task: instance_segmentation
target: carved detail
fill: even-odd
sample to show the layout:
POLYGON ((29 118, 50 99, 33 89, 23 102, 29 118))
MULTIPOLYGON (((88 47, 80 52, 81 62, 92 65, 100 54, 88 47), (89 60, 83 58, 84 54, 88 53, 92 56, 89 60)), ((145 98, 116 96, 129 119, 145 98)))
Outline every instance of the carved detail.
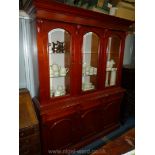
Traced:
POLYGON ((50 128, 51 131, 56 125, 57 125, 65 121, 71 121, 71 119, 64 119, 60 120, 56 122, 53 124, 52 125, 50 128))

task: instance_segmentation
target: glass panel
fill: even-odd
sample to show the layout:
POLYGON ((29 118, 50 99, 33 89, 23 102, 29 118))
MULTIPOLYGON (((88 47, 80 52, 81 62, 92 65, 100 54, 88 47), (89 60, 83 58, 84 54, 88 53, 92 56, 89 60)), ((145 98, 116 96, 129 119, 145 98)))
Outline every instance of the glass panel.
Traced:
POLYGON ((61 29, 57 28, 59 29, 54 29, 48 33, 49 49, 49 64, 50 82, 50 96, 53 97, 63 96, 69 93, 70 91, 70 34, 66 31, 63 29, 61 29))
POLYGON ((105 85, 106 87, 113 86, 116 84, 117 70, 119 62, 120 46, 120 38, 116 36, 112 36, 114 37, 109 37, 107 49, 106 54, 107 58, 106 71, 106 78, 105 85))
POLYGON ((97 80, 97 74, 98 58, 99 41, 99 38, 95 33, 91 32, 87 33, 83 36, 83 45, 82 49, 83 57, 82 76, 82 91, 86 91, 95 89, 96 88, 97 80))

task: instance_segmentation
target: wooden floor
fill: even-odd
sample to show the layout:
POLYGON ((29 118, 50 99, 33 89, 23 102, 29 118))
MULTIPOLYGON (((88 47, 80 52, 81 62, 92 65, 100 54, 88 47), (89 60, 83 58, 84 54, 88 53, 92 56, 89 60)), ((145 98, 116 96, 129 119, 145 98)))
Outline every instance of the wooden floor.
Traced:
POLYGON ((119 137, 111 141, 91 154, 92 155, 120 155, 134 149, 135 147, 135 129, 133 129, 135 128, 131 129, 119 137))

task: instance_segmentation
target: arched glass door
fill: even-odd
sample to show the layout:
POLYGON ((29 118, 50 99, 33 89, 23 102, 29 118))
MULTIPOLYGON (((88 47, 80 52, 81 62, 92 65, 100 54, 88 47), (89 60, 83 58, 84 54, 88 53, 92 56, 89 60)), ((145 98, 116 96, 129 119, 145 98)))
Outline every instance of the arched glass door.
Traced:
POLYGON ((66 95, 70 93, 70 34, 66 30, 59 28, 51 30, 48 34, 48 38, 49 46, 48 50, 49 54, 49 61, 50 85, 50 97, 57 97, 66 95))
POLYGON ((108 42, 106 52, 107 63, 106 64, 106 74, 105 87, 113 86, 116 85, 116 81, 117 77, 118 67, 120 59, 120 43, 121 41, 119 37, 117 36, 111 36, 108 38, 108 42))
POLYGON ((99 42, 99 37, 93 32, 87 32, 83 37, 82 54, 82 86, 82 91, 87 91, 96 89, 97 83, 98 61, 99 42))

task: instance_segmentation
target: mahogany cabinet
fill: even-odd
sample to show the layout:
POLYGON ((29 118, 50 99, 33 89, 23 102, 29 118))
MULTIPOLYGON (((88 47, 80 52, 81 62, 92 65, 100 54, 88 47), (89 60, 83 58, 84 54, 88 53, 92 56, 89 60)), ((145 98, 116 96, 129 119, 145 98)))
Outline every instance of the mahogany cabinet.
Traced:
POLYGON ((28 1, 25 5, 25 10, 29 13, 32 18, 31 24, 32 26, 32 36, 33 40, 36 40, 36 47, 34 51, 38 51, 33 55, 38 57, 38 64, 39 90, 39 95, 34 100, 40 120, 43 154, 68 154, 73 150, 77 149, 108 133, 118 127, 119 127, 120 104, 125 90, 120 87, 121 79, 121 71, 123 59, 125 38, 129 27, 132 23, 132 21, 127 20, 71 6, 48 0, 34 0, 32 1, 28 1))

